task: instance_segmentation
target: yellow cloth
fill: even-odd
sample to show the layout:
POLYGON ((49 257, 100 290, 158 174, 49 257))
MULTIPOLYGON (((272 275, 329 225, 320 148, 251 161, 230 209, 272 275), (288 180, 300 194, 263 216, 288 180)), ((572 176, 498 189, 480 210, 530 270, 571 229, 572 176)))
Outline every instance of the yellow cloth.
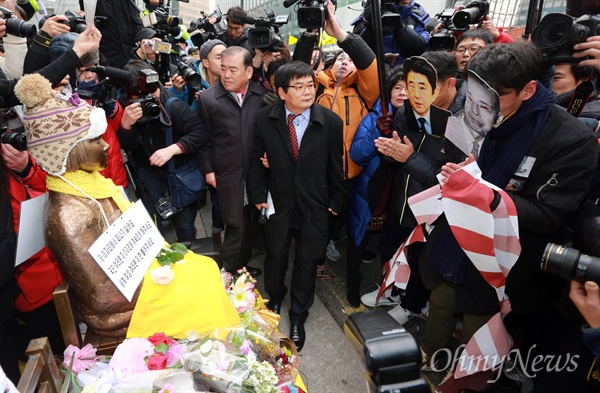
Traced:
POLYGON ((168 336, 176 338, 185 338, 188 332, 193 329, 202 335, 218 328, 226 327, 242 323, 224 288, 220 272, 216 263, 212 259, 189 252, 184 258, 185 262, 173 265, 174 279, 166 286, 154 284, 151 279, 150 271, 161 266, 155 259, 145 275, 143 285, 133 313, 126 337, 147 337, 158 332, 163 332, 168 336))
POLYGON ((90 172, 78 170, 71 172, 66 172, 61 177, 50 175, 47 176, 46 185, 49 190, 79 197, 88 197, 61 178, 64 178, 82 190, 94 199, 99 199, 112 198, 122 212, 126 211, 133 204, 127 201, 120 188, 115 185, 111 179, 104 178, 98 171, 90 172))

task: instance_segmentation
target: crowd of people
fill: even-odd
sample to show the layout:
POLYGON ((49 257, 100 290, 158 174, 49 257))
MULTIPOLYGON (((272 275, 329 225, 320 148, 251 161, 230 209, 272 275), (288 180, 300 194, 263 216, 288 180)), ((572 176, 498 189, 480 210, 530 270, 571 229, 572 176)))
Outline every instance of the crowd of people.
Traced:
MULTIPOLYGON (((38 162, 4 136, 12 131, 31 134, 33 127, 13 89, 23 74, 39 73, 68 97, 75 96, 103 109, 108 124, 99 146, 109 154, 101 174, 140 199, 162 233, 167 219, 174 228, 178 242, 192 242, 196 237, 195 218, 208 193, 211 198, 212 235, 221 241, 222 268, 233 273, 244 267, 256 278, 264 271, 248 265, 254 247, 265 248, 264 279, 268 308, 279 315, 288 290, 285 281, 291 246, 294 250, 291 284, 290 337, 301 351, 310 333, 303 329, 314 300, 316 277, 326 261, 342 259, 336 244, 341 232, 349 235, 345 253, 347 301, 353 307, 391 306, 388 313, 402 325, 414 317, 426 318, 424 336, 420 343, 423 371, 439 369, 439 354, 449 347, 460 320, 460 341, 471 356, 474 342, 483 356, 496 337, 481 338, 479 332, 492 326, 498 314, 517 351, 544 356, 578 354, 578 368, 572 372, 543 369, 533 375, 534 391, 592 391, 596 382, 594 357, 600 356, 600 301, 598 283, 566 282, 539 270, 544 249, 549 242, 573 245, 590 255, 598 254, 599 153, 597 131, 600 119, 595 74, 600 68, 600 37, 594 36, 573 47, 575 63, 549 64, 535 44, 514 41, 487 16, 456 37, 453 51, 428 51, 429 38, 437 29, 427 11, 413 0, 398 0, 385 6, 400 15, 398 26, 383 33, 384 52, 397 54, 387 64, 386 86, 377 84, 378 62, 369 2, 349 33, 336 20, 334 3, 328 0, 323 30, 336 40, 340 50, 333 59, 325 59, 318 45, 320 32, 310 29, 302 34, 292 53, 288 47, 259 49, 249 45, 246 10, 235 6, 226 13, 226 29, 214 36, 185 42, 170 29, 142 27, 139 10, 131 2, 99 1, 97 13, 117 15, 123 22, 72 34, 62 15, 47 16, 26 51, 27 39, 6 34, 6 21, 0 18, 0 37, 4 37, 4 61, 0 63, 0 92, 4 125, 0 158, 0 247, 2 276, 0 288, 0 366, 15 383, 20 378, 17 363, 30 339, 47 335, 55 353, 65 348, 52 299, 52 290, 64 280, 63 261, 46 248, 14 268, 21 203, 45 192, 48 162, 38 162), (177 168, 194 162, 204 178, 200 200, 185 206, 170 206, 169 162, 177 168), (393 265, 400 263, 411 273, 397 276, 393 285, 362 294, 361 264, 376 259, 367 244, 377 239, 384 286, 393 265), (439 210, 417 211, 413 202, 439 186, 439 210), (518 230, 510 235, 497 218, 515 216, 518 230), (573 108, 574 98, 591 85, 584 107, 573 108), (197 73, 201 82, 193 84, 184 69, 197 73), (170 38, 179 50, 161 48, 170 38), (267 219, 261 231, 258 218, 264 214, 267 219), (172 140, 165 135, 165 128, 172 128, 172 140)), ((449 362, 437 391, 454 393, 465 387, 484 391, 492 378, 462 377, 460 364, 449 362)), ((20 12, 14 0, 4 0, 2 6, 20 12)), ((531 374, 530 363, 521 372, 531 374)))

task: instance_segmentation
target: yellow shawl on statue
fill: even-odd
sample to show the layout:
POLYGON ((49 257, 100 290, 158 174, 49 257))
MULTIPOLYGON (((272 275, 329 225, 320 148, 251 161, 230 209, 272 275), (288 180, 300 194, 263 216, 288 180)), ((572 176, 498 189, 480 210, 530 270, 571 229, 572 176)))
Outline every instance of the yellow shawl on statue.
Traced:
POLYGON ((185 338, 189 330, 195 330, 200 334, 209 332, 218 328, 241 324, 238 314, 224 289, 220 271, 215 261, 207 257, 188 252, 183 259, 184 263, 173 264, 174 279, 165 286, 152 283, 150 271, 161 266, 155 259, 145 276, 141 292, 134 310, 126 337, 147 337, 158 332, 163 332, 168 336, 176 338, 185 338))

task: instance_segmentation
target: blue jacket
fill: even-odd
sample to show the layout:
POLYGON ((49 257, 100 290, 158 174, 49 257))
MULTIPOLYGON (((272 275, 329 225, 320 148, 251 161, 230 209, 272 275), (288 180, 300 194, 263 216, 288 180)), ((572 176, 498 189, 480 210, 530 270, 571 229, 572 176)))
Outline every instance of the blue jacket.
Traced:
MULTIPOLYGON (((371 213, 367 196, 369 182, 380 164, 380 158, 374 144, 374 140, 381 136, 375 125, 377 119, 381 114, 381 100, 379 99, 361 122, 353 139, 350 153, 352 160, 363 168, 357 177, 351 193, 349 197, 349 207, 346 224, 348 233, 358 247, 366 232, 368 224, 371 218, 371 213)), ((392 107, 389 103, 389 111, 392 112, 392 107)))

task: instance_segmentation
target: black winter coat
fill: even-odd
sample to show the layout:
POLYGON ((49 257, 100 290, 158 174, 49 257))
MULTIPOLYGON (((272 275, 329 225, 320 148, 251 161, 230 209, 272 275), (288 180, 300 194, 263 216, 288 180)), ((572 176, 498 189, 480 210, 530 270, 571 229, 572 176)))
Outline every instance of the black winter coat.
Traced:
MULTIPOLYGON (((522 250, 520 256, 507 278, 506 293, 510 297, 513 313, 519 314, 533 311, 539 308, 550 293, 561 289, 548 285, 549 277, 540 270, 542 255, 547 243, 555 240, 566 221, 578 208, 586 196, 598 161, 598 144, 592 132, 582 123, 557 106, 552 106, 550 116, 536 141, 527 156, 536 158, 527 180, 516 176, 509 183, 519 181, 520 189, 508 192, 509 196, 513 199, 517 209, 520 239, 522 250)), ((456 311, 475 314, 495 314, 500 310, 495 291, 484 279, 472 263, 467 263, 464 284, 456 286, 456 311)), ((431 259, 427 246, 421 255, 420 267, 425 286, 431 288, 441 279, 431 266, 431 259)), ((467 156, 447 141, 437 161, 439 166, 448 162, 462 162, 467 156)), ((428 240, 435 241, 435 229, 428 240)))
POLYGON ((257 111, 265 105, 262 99, 267 90, 254 82, 249 83, 242 107, 240 107, 236 100, 223 86, 220 81, 199 95, 197 110, 204 123, 209 126, 209 131, 211 135, 211 144, 204 146, 200 151, 200 164, 203 174, 214 172, 216 176, 218 200, 222 219, 225 225, 241 228, 242 223, 244 200, 244 190, 252 147, 253 133, 257 111))
POLYGON ((400 224, 404 226, 414 228, 417 224, 414 216, 407 203, 408 198, 437 184, 434 162, 442 146, 447 120, 452 113, 434 106, 431 107, 432 135, 420 132, 416 119, 409 100, 405 100, 404 104, 396 113, 394 120, 394 127, 401 139, 405 134, 409 138, 414 147, 415 152, 402 164, 386 158, 383 162, 396 166, 393 189, 390 198, 388 209, 392 211, 394 217, 400 217, 400 224))
POLYGON ((248 194, 251 205, 267 202, 267 190, 271 191, 275 212, 269 219, 265 227, 265 237, 268 249, 277 255, 283 247, 294 207, 298 208, 303 219, 302 236, 302 258, 307 259, 323 258, 328 240, 329 213, 328 207, 339 214, 343 205, 345 192, 342 167, 342 120, 333 112, 317 104, 312 105, 310 120, 301 142, 298 160, 294 161, 287 124, 285 108, 283 102, 260 110, 256 115, 257 121, 254 132, 254 141, 248 177, 248 194), (259 159, 267 152, 270 169, 265 168, 259 159))

